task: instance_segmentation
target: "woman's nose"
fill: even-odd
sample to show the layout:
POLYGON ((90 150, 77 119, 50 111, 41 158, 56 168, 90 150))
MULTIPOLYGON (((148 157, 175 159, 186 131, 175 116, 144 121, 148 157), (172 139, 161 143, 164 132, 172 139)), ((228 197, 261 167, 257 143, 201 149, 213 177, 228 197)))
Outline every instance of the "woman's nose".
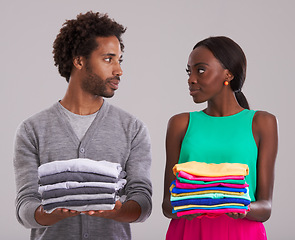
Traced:
POLYGON ((190 75, 188 79, 188 84, 196 84, 197 82, 197 80, 194 76, 190 75))

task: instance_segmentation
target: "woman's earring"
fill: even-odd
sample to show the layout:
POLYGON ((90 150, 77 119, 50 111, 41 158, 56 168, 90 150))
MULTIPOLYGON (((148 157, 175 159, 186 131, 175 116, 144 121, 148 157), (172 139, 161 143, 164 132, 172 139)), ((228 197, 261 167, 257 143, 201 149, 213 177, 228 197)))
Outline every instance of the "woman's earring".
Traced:
POLYGON ((226 86, 230 84, 229 83, 228 81, 224 81, 224 85, 226 86))

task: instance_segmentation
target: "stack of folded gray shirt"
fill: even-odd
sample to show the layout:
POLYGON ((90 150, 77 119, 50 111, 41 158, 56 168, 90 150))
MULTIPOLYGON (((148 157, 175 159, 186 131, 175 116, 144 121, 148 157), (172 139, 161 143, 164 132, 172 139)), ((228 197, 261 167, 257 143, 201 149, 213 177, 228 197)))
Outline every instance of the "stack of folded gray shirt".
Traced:
POLYGON ((119 190, 123 188, 126 183, 126 179, 122 178, 127 174, 122 169, 121 164, 104 161, 98 161, 82 158, 75 159, 56 161, 50 162, 42 165, 38 168, 39 182, 39 192, 42 198, 42 204, 45 211, 50 212, 58 208, 65 208, 78 211, 101 210, 110 210, 114 208, 115 202, 119 198, 117 194, 119 190))

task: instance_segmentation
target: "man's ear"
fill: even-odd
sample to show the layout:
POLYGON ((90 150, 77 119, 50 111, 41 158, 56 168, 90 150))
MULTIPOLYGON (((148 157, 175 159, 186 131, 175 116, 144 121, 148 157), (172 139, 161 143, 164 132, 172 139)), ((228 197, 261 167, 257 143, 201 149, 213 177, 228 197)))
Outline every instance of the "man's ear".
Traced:
POLYGON ((81 70, 83 66, 83 58, 81 56, 77 56, 73 58, 73 63, 74 67, 78 69, 79 70, 81 70))

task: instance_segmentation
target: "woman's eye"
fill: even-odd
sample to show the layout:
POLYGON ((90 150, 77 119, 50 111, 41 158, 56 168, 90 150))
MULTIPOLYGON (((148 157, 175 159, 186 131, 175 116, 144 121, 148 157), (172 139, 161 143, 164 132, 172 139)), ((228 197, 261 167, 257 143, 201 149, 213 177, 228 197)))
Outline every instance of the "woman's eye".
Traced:
POLYGON ((198 69, 198 73, 201 74, 202 74, 206 71, 203 69, 198 69))
POLYGON ((190 76, 191 72, 189 69, 186 69, 187 74, 190 76))

